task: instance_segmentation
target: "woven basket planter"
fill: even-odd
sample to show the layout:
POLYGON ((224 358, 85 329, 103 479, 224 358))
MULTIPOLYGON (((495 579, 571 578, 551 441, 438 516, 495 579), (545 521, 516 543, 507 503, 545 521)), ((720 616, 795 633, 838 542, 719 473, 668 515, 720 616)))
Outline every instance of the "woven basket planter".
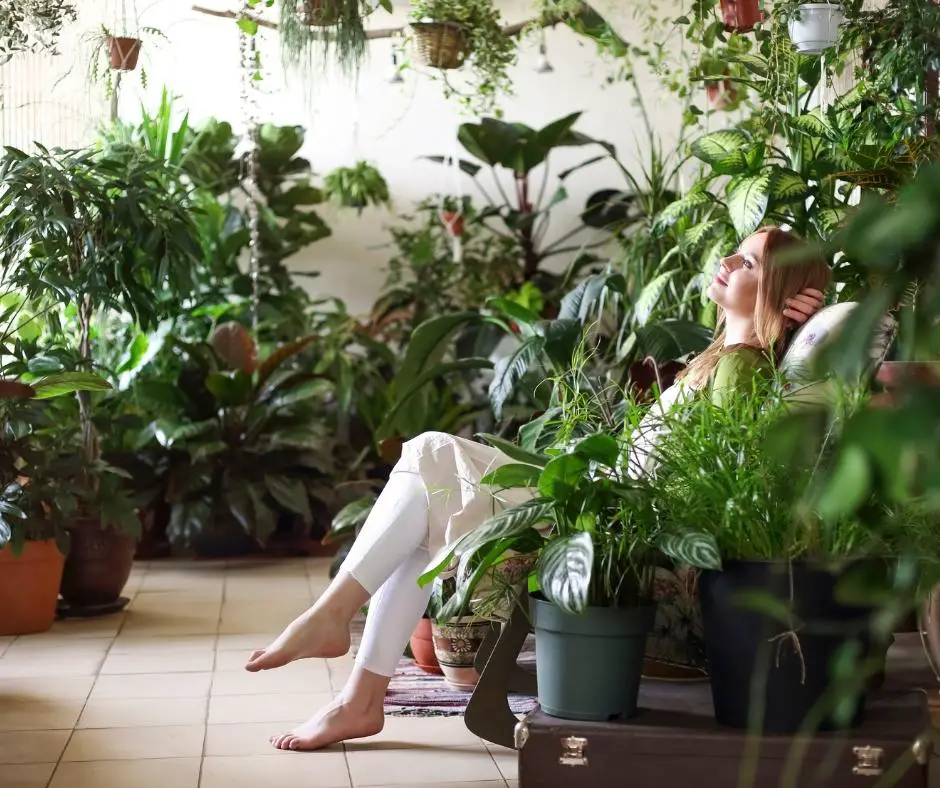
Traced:
POLYGON ((413 47, 416 58, 425 65, 444 70, 458 69, 462 66, 468 54, 467 38, 462 27, 453 23, 413 23, 414 39, 413 47))

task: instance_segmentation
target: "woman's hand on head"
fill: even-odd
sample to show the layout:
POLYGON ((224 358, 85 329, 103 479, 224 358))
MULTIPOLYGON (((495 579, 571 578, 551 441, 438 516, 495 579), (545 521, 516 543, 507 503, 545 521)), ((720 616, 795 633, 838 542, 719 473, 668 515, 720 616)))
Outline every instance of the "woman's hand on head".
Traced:
POLYGON ((825 305, 825 296, 821 291, 811 288, 807 288, 793 298, 787 299, 783 314, 792 321, 795 325, 800 326, 804 324, 818 312, 825 305))

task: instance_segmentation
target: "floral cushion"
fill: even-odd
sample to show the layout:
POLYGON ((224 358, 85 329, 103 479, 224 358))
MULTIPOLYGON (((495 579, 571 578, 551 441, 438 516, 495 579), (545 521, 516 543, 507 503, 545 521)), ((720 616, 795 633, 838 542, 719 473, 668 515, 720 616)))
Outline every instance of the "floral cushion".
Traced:
MULTIPOLYGON (((811 318, 795 335, 781 363, 781 367, 789 376, 798 379, 806 379, 812 357, 821 347, 838 334, 848 317, 857 306, 856 302, 844 302, 831 305, 824 308, 811 318)), ((886 315, 875 335, 870 352, 873 359, 881 359, 886 354, 892 338, 895 321, 886 315)))

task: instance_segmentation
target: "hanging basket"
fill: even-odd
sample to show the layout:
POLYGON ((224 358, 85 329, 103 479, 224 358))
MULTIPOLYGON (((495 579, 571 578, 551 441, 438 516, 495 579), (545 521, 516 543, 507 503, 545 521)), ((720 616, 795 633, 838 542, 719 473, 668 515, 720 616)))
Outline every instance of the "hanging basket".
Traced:
POLYGON ((819 55, 836 44, 839 38, 839 29, 844 17, 842 6, 836 3, 807 3, 799 6, 795 17, 791 19, 788 26, 790 38, 798 52, 802 54, 819 55))
POLYGON ((110 58, 110 65, 112 69, 122 71, 132 71, 136 69, 142 44, 139 38, 111 36, 109 40, 110 58))
POLYGON ((726 29, 732 32, 749 32, 759 23, 763 20, 763 15, 759 7, 758 0, 720 0, 720 8, 723 22, 726 29))
POLYGON ((311 27, 327 27, 335 25, 340 21, 340 4, 343 0, 301 0, 297 7, 298 13, 303 23, 311 27))
POLYGON ((452 23, 413 23, 414 41, 413 45, 415 57, 425 65, 444 70, 460 69, 469 53, 466 36, 462 26, 452 23))

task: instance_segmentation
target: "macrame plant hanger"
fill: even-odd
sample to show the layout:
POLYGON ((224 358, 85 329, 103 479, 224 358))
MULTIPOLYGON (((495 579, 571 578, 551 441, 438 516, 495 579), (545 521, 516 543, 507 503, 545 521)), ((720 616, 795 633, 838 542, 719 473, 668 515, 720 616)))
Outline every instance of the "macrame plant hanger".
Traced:
MULTIPOLYGON (((255 75, 258 68, 258 51, 257 42, 254 35, 250 35, 240 28, 239 34, 242 86, 241 94, 243 118, 246 134, 247 148, 245 156, 245 184, 248 200, 247 206, 249 222, 249 256, 248 267, 251 290, 250 309, 252 332, 257 338, 260 295, 259 291, 260 245, 260 206, 263 198, 258 187, 259 127, 259 116, 255 75)), ((251 15, 251 3, 247 0, 242 0, 240 12, 243 19, 251 15)))

